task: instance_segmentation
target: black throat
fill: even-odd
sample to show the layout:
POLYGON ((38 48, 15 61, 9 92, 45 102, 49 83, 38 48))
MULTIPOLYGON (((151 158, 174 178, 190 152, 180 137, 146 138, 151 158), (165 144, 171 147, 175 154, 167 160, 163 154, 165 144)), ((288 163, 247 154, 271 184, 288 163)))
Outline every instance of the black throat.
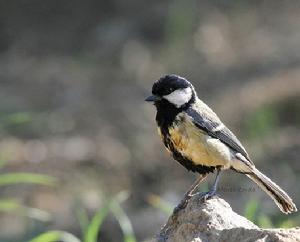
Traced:
POLYGON ((195 96, 193 93, 192 97, 189 102, 185 104, 178 108, 174 105, 165 100, 164 99, 156 103, 155 102, 156 109, 157 107, 156 121, 159 127, 163 129, 167 129, 174 121, 176 116, 181 112, 188 109, 191 105, 191 104, 195 102, 195 96))
POLYGON ((157 125, 161 128, 168 128, 173 122, 178 113, 182 112, 181 108, 178 108, 171 104, 166 101, 163 100, 158 103, 155 104, 157 109, 156 119, 157 125))

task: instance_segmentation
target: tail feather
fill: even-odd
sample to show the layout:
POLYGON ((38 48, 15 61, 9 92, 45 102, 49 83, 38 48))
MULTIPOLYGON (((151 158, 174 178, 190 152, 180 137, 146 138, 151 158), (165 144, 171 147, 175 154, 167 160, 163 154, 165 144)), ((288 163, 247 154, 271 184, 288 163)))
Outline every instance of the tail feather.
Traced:
POLYGON ((246 175, 251 179, 264 191, 273 199, 282 212, 287 214, 289 213, 296 212, 297 210, 296 206, 293 202, 291 198, 276 184, 270 179, 254 167, 251 167, 251 172, 246 175))

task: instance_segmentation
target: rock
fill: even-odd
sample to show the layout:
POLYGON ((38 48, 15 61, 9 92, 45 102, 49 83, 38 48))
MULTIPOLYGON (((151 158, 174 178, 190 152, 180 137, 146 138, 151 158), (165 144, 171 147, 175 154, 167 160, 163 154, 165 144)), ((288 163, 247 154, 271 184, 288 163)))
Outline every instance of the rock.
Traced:
POLYGON ((226 201, 217 197, 204 201, 195 196, 190 200, 185 209, 171 215, 167 222, 153 241, 154 242, 219 242, 217 241, 228 242, 240 241, 247 242, 257 241, 264 242, 275 242, 296 241, 300 242, 300 227, 289 229, 261 229, 250 221, 234 212, 226 201))

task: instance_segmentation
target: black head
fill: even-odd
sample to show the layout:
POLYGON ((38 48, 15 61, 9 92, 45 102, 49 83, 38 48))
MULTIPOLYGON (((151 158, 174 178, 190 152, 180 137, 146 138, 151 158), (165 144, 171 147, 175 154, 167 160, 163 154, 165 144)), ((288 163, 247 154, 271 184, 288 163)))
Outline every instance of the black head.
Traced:
POLYGON ((187 107, 195 101, 195 92, 193 87, 191 83, 184 78, 176 75, 167 75, 162 77, 154 83, 152 90, 152 95, 145 100, 149 102, 154 102, 155 106, 158 108, 162 106, 180 109, 187 107))

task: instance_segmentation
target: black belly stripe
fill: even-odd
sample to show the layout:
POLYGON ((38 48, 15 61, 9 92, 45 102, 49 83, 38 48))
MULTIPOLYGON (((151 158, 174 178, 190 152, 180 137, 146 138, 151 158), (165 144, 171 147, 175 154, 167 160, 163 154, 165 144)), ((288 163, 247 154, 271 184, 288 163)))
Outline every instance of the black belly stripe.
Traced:
MULTIPOLYGON (((197 172, 201 174, 206 174, 214 171, 216 167, 209 166, 197 165, 192 161, 186 157, 183 156, 174 146, 170 139, 170 136, 168 128, 174 125, 176 125, 177 120, 176 119, 177 114, 181 112, 183 108, 177 109, 179 108, 176 108, 172 105, 170 105, 166 102, 157 106, 157 110, 158 109, 156 118, 157 124, 161 131, 162 138, 165 146, 171 153, 174 159, 177 161, 188 170, 190 171, 197 172)), ((184 120, 180 120, 181 122, 184 120)))
POLYGON ((194 172, 196 172, 202 174, 206 174, 212 172, 216 169, 216 167, 210 166, 206 166, 197 164, 197 165, 192 161, 189 159, 183 156, 174 146, 170 138, 170 136, 168 130, 165 130, 161 129, 163 138, 163 141, 166 147, 171 153, 174 159, 177 161, 188 170, 194 172))

